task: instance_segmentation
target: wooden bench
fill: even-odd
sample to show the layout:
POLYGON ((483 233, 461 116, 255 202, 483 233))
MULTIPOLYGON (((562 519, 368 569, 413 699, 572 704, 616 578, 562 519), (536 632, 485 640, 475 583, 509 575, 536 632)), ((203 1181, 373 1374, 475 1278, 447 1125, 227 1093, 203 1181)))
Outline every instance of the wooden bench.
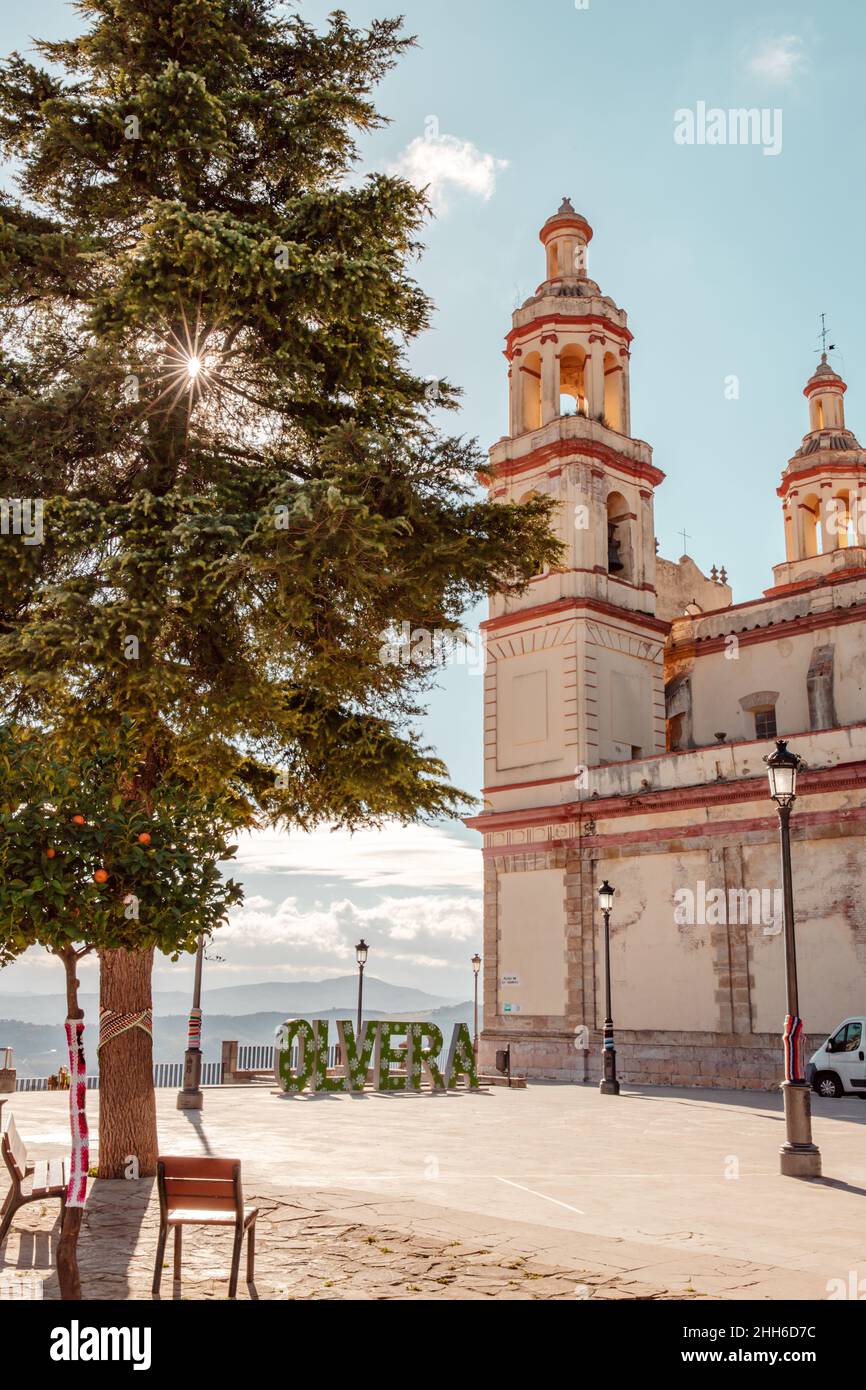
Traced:
POLYGON ((252 1284, 254 1277, 255 1241, 255 1223, 259 1209, 244 1205, 241 1181, 241 1165, 239 1160, 202 1157, 165 1157, 158 1158, 157 1173, 160 1208, 160 1226, 152 1290, 154 1297, 159 1295, 164 1255, 169 1229, 174 1228, 174 1279, 179 1281, 181 1274, 182 1231, 184 1225, 221 1225, 234 1227, 234 1235, 229 1292, 229 1298, 236 1298, 241 1250, 244 1234, 248 1235, 247 1260, 247 1282, 252 1284))
POLYGON ((17 1131, 12 1114, 7 1119, 0 1143, 3 1158, 10 1175, 12 1184, 0 1211, 0 1245, 5 1238, 15 1213, 19 1208, 33 1201, 49 1199, 59 1199, 61 1203, 61 1220, 65 1209, 67 1180, 65 1160, 53 1159, 30 1163, 24 1146, 17 1131))

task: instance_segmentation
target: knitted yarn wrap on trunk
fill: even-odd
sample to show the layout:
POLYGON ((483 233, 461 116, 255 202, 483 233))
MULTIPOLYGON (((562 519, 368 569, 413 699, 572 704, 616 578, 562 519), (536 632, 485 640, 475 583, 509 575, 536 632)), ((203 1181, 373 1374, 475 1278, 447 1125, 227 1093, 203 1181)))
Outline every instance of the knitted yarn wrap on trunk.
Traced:
POLYGON ((133 1028, 139 1028, 152 1038, 152 1009, 129 1013, 121 1013, 113 1011, 103 1006, 100 1010, 100 1032, 97 1053, 108 1043, 133 1028))
POLYGON ((70 1122, 72 1142, 71 1160, 66 1201, 68 1207, 81 1207, 85 1206, 87 1179, 89 1164, 89 1135, 86 1114, 86 1068, 83 1041, 84 1019, 67 1019, 65 1025, 70 1063, 70 1122))

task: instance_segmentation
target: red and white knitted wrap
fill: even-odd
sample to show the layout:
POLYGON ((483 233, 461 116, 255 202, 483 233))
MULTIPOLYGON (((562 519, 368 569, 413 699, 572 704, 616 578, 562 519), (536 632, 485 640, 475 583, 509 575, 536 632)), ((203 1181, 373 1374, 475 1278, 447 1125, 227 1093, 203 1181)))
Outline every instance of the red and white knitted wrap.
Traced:
POLYGON ((84 1019, 67 1019, 65 1024, 70 1063, 70 1121, 72 1140, 71 1162, 67 1190, 67 1205, 72 1208, 85 1206, 87 1178, 89 1163, 89 1135, 86 1113, 86 1069, 83 1042, 84 1019))

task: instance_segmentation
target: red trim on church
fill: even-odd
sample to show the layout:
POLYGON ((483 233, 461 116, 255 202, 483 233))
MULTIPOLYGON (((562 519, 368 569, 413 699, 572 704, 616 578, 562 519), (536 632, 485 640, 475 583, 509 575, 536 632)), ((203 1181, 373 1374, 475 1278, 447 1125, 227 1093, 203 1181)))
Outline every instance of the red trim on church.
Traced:
MULTIPOLYGON (((855 462, 850 460, 848 463, 810 462, 808 466, 800 471, 794 470, 783 474, 782 481, 776 490, 779 497, 784 498, 794 487, 798 488, 805 483, 825 475, 850 476, 851 474, 866 473, 866 463, 862 460, 855 462)), ((862 455, 863 451, 859 449, 851 451, 862 455)))
POLYGON ((515 624, 527 619, 532 619, 556 613, 589 611, 631 623, 638 627, 644 627, 665 637, 669 632, 671 624, 651 615, 637 612, 633 614, 628 610, 593 598, 570 597, 532 606, 513 613, 482 621, 479 629, 492 631, 515 624))
MULTIPOLYGON (((567 456, 579 455, 597 458, 611 468, 618 468, 634 481, 648 484, 654 488, 665 480, 665 473, 654 465, 630 460, 616 450, 598 441, 576 438, 567 440, 560 440, 544 445, 540 445, 519 459, 493 463, 483 471, 489 480, 488 486, 505 478, 512 478, 545 466, 550 460, 567 456)), ((525 436, 505 437, 520 438, 525 436)))
POLYGON ((695 637, 672 645, 666 654, 679 660, 715 654, 726 649, 726 638, 735 633, 739 644, 746 645, 778 640, 783 637, 796 635, 857 622, 863 622, 866 614, 866 604, 861 602, 844 609, 834 608, 824 612, 806 614, 772 622, 765 626, 751 629, 731 628, 727 633, 710 637, 695 637))
MULTIPOLYGON (((533 808, 520 808, 465 818, 466 825, 483 833, 508 829, 524 829, 559 821, 643 816, 712 805, 742 803, 768 797, 764 776, 756 776, 734 782, 703 783, 683 788, 649 790, 533 808)), ((798 780, 798 797, 866 786, 866 760, 838 765, 831 769, 800 773, 798 780)), ((630 833, 633 839, 666 838, 684 834, 697 835, 722 831, 725 822, 690 823, 685 827, 664 826, 657 829, 630 833)), ((866 818, 866 807, 835 810, 826 813, 829 820, 866 818)), ((758 818, 755 825, 776 824, 775 812, 768 812, 767 816, 758 818)), ((796 816, 797 823, 807 823, 807 817, 825 813, 799 811, 796 816)), ((507 790, 503 787, 484 788, 485 794, 507 790)), ((729 827, 747 827, 749 822, 733 821, 729 827)), ((496 846, 497 852, 515 848, 496 846)), ((573 781, 573 776, 554 780, 573 781)), ((660 754, 655 757, 676 755, 660 754)))
POLYGON ((570 315, 561 313, 543 315, 533 319, 524 325, 512 328, 506 336, 506 355, 513 350, 513 345, 522 339, 533 335, 539 328, 551 325, 586 325, 593 324, 600 325, 613 336, 623 339, 627 345, 633 341, 634 335, 627 329, 600 315, 570 315))

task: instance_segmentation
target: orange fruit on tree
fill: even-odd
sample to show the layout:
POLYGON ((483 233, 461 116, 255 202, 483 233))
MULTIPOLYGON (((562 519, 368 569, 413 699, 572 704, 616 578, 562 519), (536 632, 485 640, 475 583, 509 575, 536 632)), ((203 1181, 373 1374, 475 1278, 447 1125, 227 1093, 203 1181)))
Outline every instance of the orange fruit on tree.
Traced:
POLYGON ((94 873, 93 877, 95 881, 100 884, 107 882, 109 875, 107 871, 103 868, 99 868, 94 873))
POLYGON ((56 855, 56 850, 52 847, 48 847, 46 850, 46 857, 49 859, 53 859, 56 855))
POLYGON ((138 842, 143 845, 149 845, 151 842, 151 835, 147 832, 143 832, 138 835, 138 842))
POLYGON ((84 816, 79 814, 77 814, 72 817, 72 822, 77 825, 82 826, 86 824, 84 816))

